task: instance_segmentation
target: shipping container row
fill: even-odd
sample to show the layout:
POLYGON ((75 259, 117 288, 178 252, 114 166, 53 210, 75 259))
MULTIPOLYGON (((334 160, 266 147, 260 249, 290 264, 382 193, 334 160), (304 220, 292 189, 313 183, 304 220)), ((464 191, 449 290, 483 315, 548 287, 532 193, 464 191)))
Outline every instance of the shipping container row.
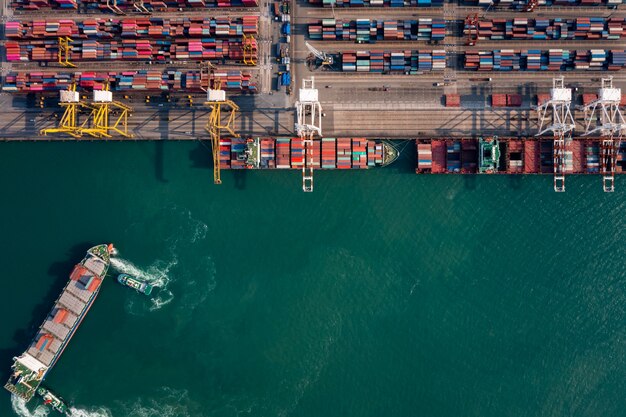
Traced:
POLYGON ((465 52, 465 69, 469 70, 490 71, 515 71, 519 70, 540 71, 592 70, 603 70, 616 71, 626 67, 626 50, 577 50, 573 51, 560 49, 540 50, 512 50, 478 51, 465 52))
MULTIPOLYGON (((199 71, 178 71, 140 70, 138 71, 110 72, 66 72, 62 73, 36 72, 12 72, 4 77, 2 91, 7 92, 36 92, 64 90, 75 83, 79 89, 88 90, 100 90, 108 83, 112 91, 167 91, 171 92, 182 91, 201 91, 201 76, 199 71)), ((216 70, 213 74, 215 78, 222 81, 222 88, 232 91, 251 92, 256 92, 256 85, 249 72, 237 71, 224 71, 216 70)))
MULTIPOLYGON (((101 0, 14 0, 10 3, 12 8, 20 10, 33 10, 48 9, 75 10, 80 9, 89 12, 99 12, 136 11, 135 7, 136 1, 130 0, 117 0, 113 1, 101 0)), ((143 0, 143 4, 147 10, 157 11, 162 10, 170 10, 175 11, 180 8, 210 8, 245 7, 254 7, 258 6, 258 0, 143 0)))
POLYGON ((324 7, 399 7, 442 7, 444 0, 309 0, 309 3, 316 5, 321 5, 324 7))
MULTIPOLYGON (((602 6, 600 5, 609 6, 615 6, 621 4, 623 0, 538 0, 536 5, 543 6, 602 6)), ((489 5, 493 5, 501 7, 506 7, 518 9, 525 9, 529 4, 531 0, 466 0, 466 3, 476 5, 488 7, 489 5)))
POLYGON ((258 31, 258 16, 245 16, 240 18, 233 17, 195 18, 174 18, 170 19, 149 17, 141 18, 106 19, 102 18, 77 21, 69 19, 51 20, 9 21, 5 23, 5 36, 10 39, 29 39, 56 38, 60 36, 70 36, 74 39, 91 39, 152 38, 165 39, 183 37, 207 37, 236 38, 245 35, 256 35, 258 31))
POLYGON ((370 51, 343 52, 341 55, 342 65, 342 71, 347 72, 360 72, 395 73, 416 74, 423 71, 438 71, 446 69, 446 54, 445 50, 422 51, 415 50, 399 51, 395 52, 375 51, 370 51))
POLYGON ((442 41, 445 37, 445 20, 438 18, 424 18, 416 20, 381 20, 359 19, 353 20, 331 19, 324 19, 315 24, 310 24, 308 28, 309 38, 317 40, 342 40, 358 42, 393 41, 442 41))
MULTIPOLYGON (((526 18, 504 19, 492 19, 480 20, 477 25, 478 33, 478 39, 501 40, 596 40, 604 39, 617 40, 626 35, 626 18, 617 18, 587 17, 572 19, 530 19, 526 18)), ((473 28, 465 25, 465 34, 471 31, 475 33, 473 28)))
MULTIPOLYGON (((207 60, 207 59, 238 62, 243 60, 244 53, 242 39, 228 40, 213 38, 178 38, 174 40, 135 39, 111 40, 100 41, 96 40, 74 40, 71 44, 70 61, 97 60, 140 60, 160 62, 164 63, 173 60, 207 60)), ((6 41, 5 45, 7 61, 57 61, 59 53, 59 47, 57 39, 46 39, 44 40, 18 41, 6 41)), ((257 57, 257 49, 256 40, 251 40, 253 47, 252 56, 257 57)))
MULTIPOLYGON (((478 172, 480 146, 479 139, 445 139, 416 139, 417 159, 416 172, 420 174, 428 173, 437 174, 474 174, 478 172)), ((553 140, 549 139, 525 138, 499 138, 497 144, 499 155, 497 169, 490 172, 505 174, 554 174, 553 140)), ((601 143, 598 139, 576 138, 567 143, 564 154, 565 174, 597 174, 601 172, 601 155, 604 150, 601 143)), ((626 173, 626 143, 621 143, 616 161, 616 174, 626 173)))
POLYGON ((305 154, 305 147, 302 140, 297 138, 278 137, 280 138, 259 138, 260 155, 258 164, 248 162, 248 143, 254 139, 232 138, 222 138, 220 142, 220 167, 227 169, 249 169, 253 168, 270 169, 301 169, 307 165, 316 169, 363 169, 383 165, 384 147, 380 141, 362 138, 325 138, 313 141, 310 157, 305 154))
MULTIPOLYGON (((522 96, 519 94, 499 94, 495 93, 491 95, 491 106, 496 108, 501 107, 520 107, 523 102, 522 96)), ((461 107, 461 96, 458 94, 445 94, 445 107, 461 107)), ((585 93, 580 96, 582 104, 586 105, 596 100, 598 95, 585 93)), ((537 105, 541 105, 550 100, 550 94, 546 93, 540 93, 536 95, 537 105)), ((622 107, 626 107, 626 94, 622 94, 619 106, 622 107)), ((572 101, 576 102, 576 97, 574 97, 572 101)))

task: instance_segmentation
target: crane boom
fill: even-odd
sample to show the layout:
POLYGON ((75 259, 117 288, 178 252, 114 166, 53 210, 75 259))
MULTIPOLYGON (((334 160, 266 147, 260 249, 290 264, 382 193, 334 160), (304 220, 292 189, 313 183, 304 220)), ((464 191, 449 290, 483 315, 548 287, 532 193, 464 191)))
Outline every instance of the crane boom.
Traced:
POLYGON ((331 65, 333 64, 333 60, 332 56, 324 52, 320 51, 305 41, 305 45, 313 55, 322 61, 322 65, 331 65))

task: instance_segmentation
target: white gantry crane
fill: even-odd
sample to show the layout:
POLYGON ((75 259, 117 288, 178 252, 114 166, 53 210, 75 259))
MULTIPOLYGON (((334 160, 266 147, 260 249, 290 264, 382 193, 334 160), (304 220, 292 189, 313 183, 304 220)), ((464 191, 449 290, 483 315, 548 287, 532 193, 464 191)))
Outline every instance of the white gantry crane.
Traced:
POLYGON ((302 170, 303 188, 304 192, 313 192, 313 140, 316 135, 322 138, 322 110, 318 95, 318 91, 315 87, 314 81, 314 77, 302 80, 302 88, 299 89, 299 98, 296 103, 297 117, 295 128, 298 135, 303 141, 304 155, 304 162, 302 170))
POLYGON ((564 87, 564 77, 553 78, 553 87, 550 93, 550 99, 544 103, 539 103, 537 109, 539 120, 539 130, 536 136, 540 136, 551 131, 554 136, 553 150, 554 188, 556 192, 565 192, 565 173, 572 170, 571 135, 575 127, 574 119, 570 108, 572 97, 572 93, 570 89, 564 87), (551 116, 547 116, 549 111, 551 111, 551 116))
POLYGON ((603 188, 605 192, 614 192, 614 178, 616 167, 616 163, 623 135, 626 133, 626 123, 623 115, 619 107, 621 96, 621 88, 613 88, 612 77, 602 79, 601 87, 598 91, 598 98, 592 102, 583 106, 585 118, 585 132, 583 136, 600 133, 602 137, 601 142, 601 172, 603 179, 603 188))

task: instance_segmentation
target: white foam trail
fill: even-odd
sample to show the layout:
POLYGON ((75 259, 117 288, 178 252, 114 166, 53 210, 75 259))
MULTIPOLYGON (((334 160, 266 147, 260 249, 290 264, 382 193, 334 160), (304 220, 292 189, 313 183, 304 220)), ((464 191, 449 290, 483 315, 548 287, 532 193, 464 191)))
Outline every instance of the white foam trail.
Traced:
MULTIPOLYGON (((160 309, 174 300, 174 294, 167 288, 172 280, 169 274, 171 269, 178 264, 178 260, 174 258, 168 263, 158 260, 146 269, 142 269, 130 261, 123 258, 112 258, 111 263, 114 268, 119 271, 141 279, 151 283, 155 287, 157 287, 161 290, 153 292, 154 294, 150 299, 149 311, 155 311, 160 309)), ((128 308, 132 311, 132 300, 128 308)))
POLYGON ((75 407, 70 407, 68 414, 71 417, 113 417, 112 413, 107 409, 103 407, 98 408, 90 410, 77 408, 75 407))
POLYGON ((170 269, 178 263, 177 258, 164 265, 164 261, 158 261, 144 270, 135 265, 130 261, 123 258, 119 258, 111 258, 111 265, 120 272, 128 274, 148 282, 157 287, 165 287, 170 282, 169 273, 170 269))
POLYGON ((39 405, 32 411, 28 409, 24 400, 14 395, 11 395, 11 405, 13 410, 15 414, 21 417, 43 417, 48 416, 50 410, 47 406, 39 405))
POLYGON ((176 390, 166 387, 162 387, 157 398, 139 398, 132 402, 121 404, 124 417, 188 417, 198 415, 197 411, 198 405, 190 400, 187 390, 176 390))

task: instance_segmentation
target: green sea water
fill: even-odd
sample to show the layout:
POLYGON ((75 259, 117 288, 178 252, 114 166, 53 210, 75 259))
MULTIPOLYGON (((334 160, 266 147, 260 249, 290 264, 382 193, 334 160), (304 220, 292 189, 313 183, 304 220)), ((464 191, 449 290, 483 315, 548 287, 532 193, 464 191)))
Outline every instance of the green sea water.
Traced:
MULTIPOLYGON (((92 309, 45 383, 72 404, 74 416, 154 417, 239 416, 423 416, 428 417, 623 416, 626 409, 626 290, 624 264, 626 182, 618 178, 616 193, 603 194, 599 177, 568 177, 566 194, 554 194, 550 176, 417 176, 413 172, 415 154, 409 145, 394 166, 366 171, 315 172, 315 193, 304 194, 299 171, 223 172, 223 186, 213 186, 209 149, 199 143, 2 143, 0 157, 2 273, 0 277, 0 378, 7 380, 12 357, 25 349, 76 264, 92 244, 113 242, 119 250, 116 268, 155 280, 161 286, 150 299, 119 285, 110 273, 92 309)), ((0 416, 43 416, 47 413, 35 400, 24 406, 5 392, 0 397, 0 416)))

